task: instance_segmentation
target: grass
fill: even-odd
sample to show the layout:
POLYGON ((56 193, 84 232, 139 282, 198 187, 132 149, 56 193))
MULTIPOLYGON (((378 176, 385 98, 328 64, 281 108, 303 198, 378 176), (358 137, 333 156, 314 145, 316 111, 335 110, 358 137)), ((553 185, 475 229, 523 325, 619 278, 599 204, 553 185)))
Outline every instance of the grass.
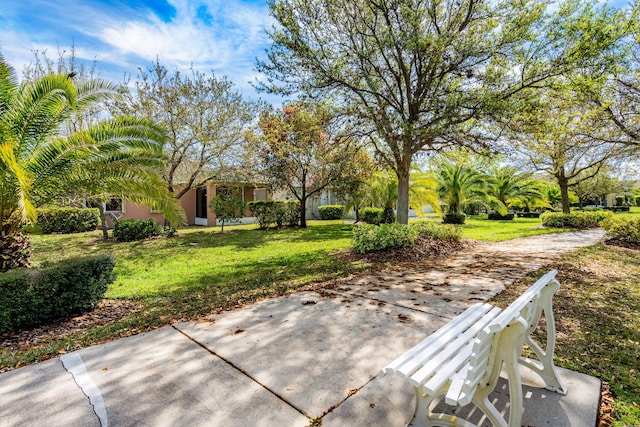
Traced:
POLYGON ((350 247, 352 227, 339 221, 330 222, 324 221, 321 226, 315 221, 306 229, 257 231, 255 226, 240 226, 231 228, 222 235, 217 228, 199 228, 183 230, 176 237, 125 243, 99 242, 100 232, 65 235, 32 235, 34 264, 52 260, 93 253, 114 253, 117 259, 116 269, 117 279, 110 287, 106 295, 108 299, 132 300, 138 303, 141 309, 114 323, 79 332, 67 338, 51 341, 48 346, 13 353, 0 348, 0 371, 46 359, 64 351, 70 351, 103 341, 120 337, 208 314, 216 310, 226 308, 301 287, 310 283, 327 280, 367 268, 366 264, 333 256, 335 252, 350 247))
MULTIPOLYGON (((555 359, 557 365, 597 377, 610 384, 611 390, 615 396, 613 427, 640 427, 640 253, 636 250, 597 245, 567 254, 552 266, 559 271, 558 278, 562 286, 554 298, 554 309, 558 334, 555 359)), ((496 297, 492 302, 504 307, 542 275, 541 271, 515 284, 496 297)))
POLYGON ((498 241, 543 234, 555 233, 565 231, 570 231, 570 229, 545 228, 541 226, 541 222, 539 218, 516 218, 513 220, 488 220, 486 215, 480 215, 467 218, 464 224, 460 226, 463 232, 463 236, 470 239, 488 241, 498 241))

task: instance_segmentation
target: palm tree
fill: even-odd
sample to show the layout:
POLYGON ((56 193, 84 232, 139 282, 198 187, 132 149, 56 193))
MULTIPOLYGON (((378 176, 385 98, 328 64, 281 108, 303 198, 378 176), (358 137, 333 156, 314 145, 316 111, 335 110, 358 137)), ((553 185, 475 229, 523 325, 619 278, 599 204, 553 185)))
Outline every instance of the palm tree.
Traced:
POLYGON ((513 205, 522 205, 529 206, 534 205, 542 199, 542 195, 538 183, 531 179, 529 175, 521 172, 516 167, 502 167, 494 170, 491 174, 492 178, 487 187, 488 194, 493 197, 494 202, 492 207, 502 215, 506 214, 507 208, 513 205))
POLYGON ((423 206, 430 206, 437 215, 442 216, 440 201, 437 190, 438 186, 438 182, 432 172, 426 172, 421 170, 417 165, 413 165, 409 180, 409 206, 414 209, 419 218, 424 218, 423 206))
POLYGON ((0 217, 2 224, 0 232, 0 271, 29 265, 29 242, 20 232, 21 224, 36 222, 36 208, 72 192, 84 191, 91 196, 100 191, 116 192, 125 191, 128 198, 134 201, 147 202, 163 212, 168 220, 177 223, 182 216, 177 202, 168 191, 159 174, 164 163, 162 150, 165 132, 146 120, 127 118, 118 118, 100 121, 77 130, 66 130, 65 124, 99 102, 117 96, 119 88, 100 79, 74 84, 71 75, 49 75, 19 84, 14 70, 0 53, 0 217))
POLYGON ((444 218, 445 222, 458 223, 464 223, 464 215, 462 211, 465 205, 478 202, 483 203, 487 203, 487 196, 485 185, 487 181, 487 177, 482 173, 462 164, 453 165, 444 163, 441 167, 436 177, 438 185, 437 190, 441 200, 447 207, 447 213, 444 218))

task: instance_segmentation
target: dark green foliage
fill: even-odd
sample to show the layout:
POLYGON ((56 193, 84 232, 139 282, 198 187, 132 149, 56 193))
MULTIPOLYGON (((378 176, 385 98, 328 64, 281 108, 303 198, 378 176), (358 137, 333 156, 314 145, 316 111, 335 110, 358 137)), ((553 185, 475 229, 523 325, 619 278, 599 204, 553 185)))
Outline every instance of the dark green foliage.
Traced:
POLYGON ((320 219, 325 220, 335 220, 343 218, 344 209, 344 205, 325 205, 323 206, 319 206, 318 210, 319 210, 320 219))
POLYGON ((164 229, 162 226, 152 219, 146 220, 128 219, 115 222, 114 226, 113 235, 119 242, 126 242, 145 239, 154 236, 158 236, 164 234, 164 229))
POLYGON ((460 213, 446 213, 443 218, 443 222, 446 224, 464 224, 466 216, 464 214, 460 213))
POLYGON ((599 226, 602 221, 614 215, 613 213, 608 211, 603 210, 601 211, 576 211, 566 214, 559 212, 545 212, 540 216, 543 225, 547 227, 570 228, 584 229, 589 228, 595 228, 599 226))
POLYGON ((623 206, 624 204, 625 199, 624 196, 615 196, 616 207, 617 206, 623 206))
POLYGON ((99 212, 97 208, 51 208, 49 209, 42 209, 38 210, 37 223, 42 226, 42 230, 44 234, 57 233, 75 233, 95 230, 99 222, 99 212))
POLYGON ((540 212, 520 212, 516 215, 520 218, 539 218, 541 214, 540 212))
POLYGON ((67 259, 56 263, 51 263, 39 269, 17 269, 0 275, 0 333, 41 324, 48 321, 83 312, 93 309, 102 298, 108 286, 115 278, 113 271, 116 258, 110 254, 88 257, 67 259))
POLYGON ((393 208, 389 207, 385 207, 383 211, 381 219, 381 223, 388 224, 394 223, 396 221, 396 217, 393 208))
POLYGON ((614 216, 616 217, 611 217, 602 222, 601 225, 607 232, 608 236, 628 241, 634 243, 640 243, 640 217, 624 217, 614 216))
POLYGON ((636 196, 635 199, 635 205, 640 207, 640 196, 636 196))
POLYGON ((279 227, 283 225, 296 226, 299 224, 300 214, 300 204, 296 201, 259 200, 259 201, 248 202, 247 206, 256 218, 260 229, 267 229, 270 225, 275 223, 279 227))
POLYGON ((396 247, 407 247, 412 246, 415 240, 416 234, 409 226, 403 224, 394 223, 390 224, 382 224, 378 226, 371 224, 361 224, 353 228, 353 248, 354 252, 362 254, 396 247))
POLYGON ((488 215, 488 220, 513 220, 514 218, 514 214, 510 214, 502 215, 500 213, 496 212, 490 212, 488 215))
POLYGON ((630 207, 628 206, 614 206, 610 207, 604 207, 603 209, 614 212, 628 212, 630 211, 630 207))
POLYGON ((370 224, 378 225, 382 222, 383 208, 378 208, 369 207, 361 209, 359 215, 363 222, 370 224))

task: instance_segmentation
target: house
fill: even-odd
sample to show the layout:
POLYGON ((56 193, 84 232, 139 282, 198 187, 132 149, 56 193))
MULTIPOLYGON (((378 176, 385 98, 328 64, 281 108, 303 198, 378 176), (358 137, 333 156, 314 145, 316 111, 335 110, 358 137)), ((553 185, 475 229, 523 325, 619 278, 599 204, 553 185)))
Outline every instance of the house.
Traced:
MULTIPOLYGON (((215 213, 209 208, 209 204, 216 195, 235 190, 241 195, 243 201, 248 202, 258 200, 265 200, 272 195, 269 186, 265 184, 234 183, 230 184, 210 181, 206 185, 189 190, 179 199, 185 213, 187 225, 217 226, 215 213)), ((164 224, 164 217, 158 212, 146 206, 127 201, 126 196, 111 198, 105 205, 105 212, 109 226, 111 227, 113 220, 138 219, 153 219, 160 224, 164 224)), ((243 223, 254 223, 255 219, 248 208, 244 210, 243 217, 237 221, 243 223)))

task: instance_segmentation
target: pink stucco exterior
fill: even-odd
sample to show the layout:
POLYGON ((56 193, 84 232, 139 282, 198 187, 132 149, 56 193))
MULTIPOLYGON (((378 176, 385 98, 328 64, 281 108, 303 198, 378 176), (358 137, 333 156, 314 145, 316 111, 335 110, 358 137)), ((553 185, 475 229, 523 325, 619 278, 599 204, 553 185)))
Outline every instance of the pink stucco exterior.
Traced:
MULTIPOLYGON (((186 219, 188 225, 202 225, 213 226, 217 225, 215 213, 209 209, 208 205, 212 199, 216 194, 216 183, 210 183, 200 188, 201 190, 191 189, 181 197, 180 202, 184 211, 186 219), (200 218, 197 220, 196 214, 197 194, 203 198, 202 201, 206 207, 206 218, 200 218), (206 202, 202 195, 202 189, 206 190, 206 202)), ((123 211, 108 212, 107 221, 112 227, 111 215, 115 216, 118 220, 131 219, 153 219, 159 223, 164 224, 164 218, 161 214, 151 210, 148 206, 141 205, 130 202, 125 199, 123 205, 123 211)), ((272 195, 265 185, 247 185, 242 186, 243 200, 247 202, 255 200, 264 199, 272 195)), ((244 213, 244 217, 250 217, 251 213, 247 208, 244 213)))

